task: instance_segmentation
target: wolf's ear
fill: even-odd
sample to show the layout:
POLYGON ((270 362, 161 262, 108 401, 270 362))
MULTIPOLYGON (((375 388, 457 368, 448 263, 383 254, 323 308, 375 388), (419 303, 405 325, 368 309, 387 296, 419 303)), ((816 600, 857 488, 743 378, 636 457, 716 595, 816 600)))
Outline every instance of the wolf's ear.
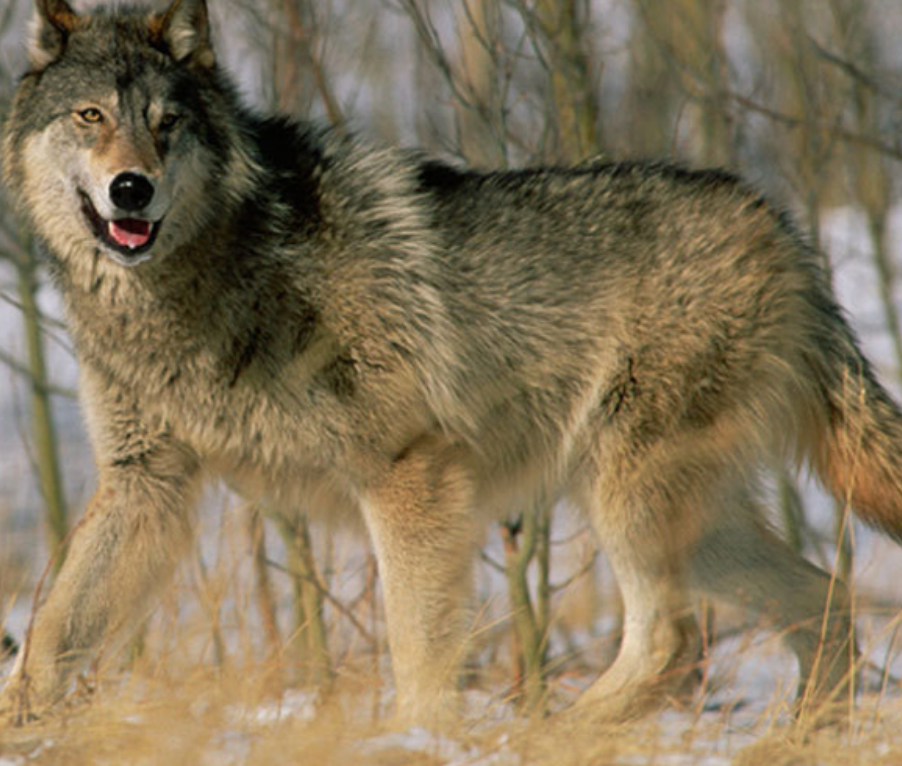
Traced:
POLYGON ((177 61, 196 65, 207 68, 213 68, 215 59, 210 40, 209 18, 205 0, 173 0, 168 9, 150 19, 151 31, 156 43, 177 61))
POLYGON ((42 69, 59 57, 65 48, 69 36, 78 24, 78 16, 65 0, 36 0, 28 49, 29 61, 33 69, 42 69))

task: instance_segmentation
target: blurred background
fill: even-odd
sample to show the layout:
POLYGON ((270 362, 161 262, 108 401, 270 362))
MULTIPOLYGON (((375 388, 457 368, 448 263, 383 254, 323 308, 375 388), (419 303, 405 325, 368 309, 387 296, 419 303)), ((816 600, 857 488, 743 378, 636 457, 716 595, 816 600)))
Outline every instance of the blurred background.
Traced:
MULTIPOLYGON (((884 382, 898 394, 902 359, 899 268, 902 261, 902 5, 896 0, 209 0, 221 63, 233 73, 249 103, 354 130, 372 142, 421 147, 448 160, 487 169, 539 163, 572 164, 596 157, 669 159, 695 166, 722 166, 740 173, 789 210, 803 233, 820 250, 844 306, 884 382)), ((206 497, 196 549, 158 615, 139 631, 127 662, 154 662, 171 654, 175 634, 192 638, 186 661, 210 665, 275 661, 294 670, 294 678, 332 677, 356 657, 378 657, 383 640, 375 565, 360 538, 307 519, 305 509, 249 508, 220 488, 206 497)), ((77 365, 39 255, 0 195, 0 627, 20 640, 43 567, 79 516, 94 486, 94 471, 76 403, 77 365)), ((616 644, 619 610, 616 589, 582 522, 557 507, 536 518, 514 518, 490 530, 478 572, 481 653, 514 692, 535 700, 547 682, 584 662, 601 663, 616 644)), ((902 555, 847 519, 844 509, 781 466, 770 466, 768 482, 774 524, 811 559, 854 580, 864 611, 878 619, 901 600, 902 555)), ((16 78, 23 71, 30 0, 0 0, 0 120, 8 109, 16 78)), ((895 633, 884 629, 880 643, 891 653, 895 633)))

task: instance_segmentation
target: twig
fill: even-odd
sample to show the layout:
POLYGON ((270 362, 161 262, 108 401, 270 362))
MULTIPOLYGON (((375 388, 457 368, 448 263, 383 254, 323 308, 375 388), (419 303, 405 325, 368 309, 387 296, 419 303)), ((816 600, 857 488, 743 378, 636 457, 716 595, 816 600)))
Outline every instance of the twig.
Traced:
POLYGON ((500 573, 504 573, 506 571, 504 565, 496 561, 489 556, 486 552, 481 550, 480 555, 481 560, 494 570, 500 573))
POLYGON ((598 551, 594 551, 584 565, 565 580, 560 583, 550 585, 550 591, 555 592, 563 590, 570 586, 571 584, 585 575, 593 568, 598 557, 598 551))
POLYGON ((883 87, 878 80, 865 72, 851 62, 827 50, 810 35, 808 35, 809 42, 819 57, 838 68, 850 77, 882 97, 895 102, 899 99, 899 94, 883 87))
POLYGON ((4 351, 0 349, 0 363, 4 364, 15 372, 29 380, 30 384, 37 387, 37 389, 43 393, 73 399, 77 399, 77 392, 73 389, 62 387, 52 384, 43 384, 36 380, 33 374, 26 366, 4 351))
POLYGON ((294 571, 275 561, 267 558, 267 564, 275 569, 295 578, 303 580, 312 584, 330 604, 332 604, 342 615, 346 617, 364 638, 374 647, 377 643, 375 637, 356 617, 345 605, 328 591, 316 578, 294 571))
POLYGON ((806 119, 790 116, 760 104, 745 96, 728 90, 724 95, 747 110, 760 114, 792 128, 804 128, 824 130, 840 139, 872 149, 897 161, 902 161, 902 149, 890 146, 873 137, 859 134, 833 124, 814 123, 806 119))

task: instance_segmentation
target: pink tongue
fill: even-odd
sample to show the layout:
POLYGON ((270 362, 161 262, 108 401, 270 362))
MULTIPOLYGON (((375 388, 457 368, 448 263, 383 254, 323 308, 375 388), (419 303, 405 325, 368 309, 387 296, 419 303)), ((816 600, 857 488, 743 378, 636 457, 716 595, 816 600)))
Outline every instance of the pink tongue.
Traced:
POLYGON ((151 232, 151 223, 145 220, 125 218, 109 222, 108 228, 110 237, 119 244, 131 248, 137 248, 142 246, 149 240, 151 232))

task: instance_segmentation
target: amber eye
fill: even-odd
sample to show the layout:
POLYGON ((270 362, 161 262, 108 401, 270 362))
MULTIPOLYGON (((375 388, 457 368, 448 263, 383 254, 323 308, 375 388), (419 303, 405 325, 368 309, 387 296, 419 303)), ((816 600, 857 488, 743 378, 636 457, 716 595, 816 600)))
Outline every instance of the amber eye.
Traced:
POLYGON ((159 127, 162 130, 170 130, 177 124, 180 119, 180 115, 175 113, 165 113, 160 120, 159 127))
POLYGON ((94 124, 100 123, 104 120, 103 115, 99 109, 92 107, 88 107, 88 108, 78 111, 79 118, 85 123, 94 124))

